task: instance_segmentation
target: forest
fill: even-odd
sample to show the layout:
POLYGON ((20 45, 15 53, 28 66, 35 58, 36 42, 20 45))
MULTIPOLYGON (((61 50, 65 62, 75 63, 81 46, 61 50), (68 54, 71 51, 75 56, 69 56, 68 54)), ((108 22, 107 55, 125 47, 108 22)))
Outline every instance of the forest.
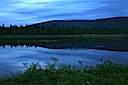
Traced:
POLYGON ((14 25, 6 26, 4 24, 0 26, 0 35, 64 35, 81 34, 128 34, 128 24, 127 26, 128 18, 126 17, 121 17, 119 18, 111 18, 95 20, 68 20, 70 21, 66 20, 59 20, 49 21, 41 23, 34 24, 30 25, 24 25, 24 26, 22 25, 18 26, 14 25))
POLYGON ((127 23, 128 19, 127 17, 122 17, 120 18, 111 18, 95 20, 57 20, 40 23, 29 25, 22 25, 18 26, 14 25, 6 26, 4 24, 0 26, 0 45, 10 45, 15 46, 20 45, 37 46, 51 48, 55 49, 56 48, 95 48, 100 49, 98 48, 113 50, 121 50, 125 51, 128 50, 128 27, 127 23))
POLYGON ((53 27, 46 27, 32 26, 28 25, 24 26, 18 26, 20 27, 16 26, 12 26, 12 25, 9 27, 4 27, 4 25, 2 26, 0 26, 0 35, 66 35, 71 34, 69 35, 74 34, 128 34, 128 29, 124 29, 120 28, 116 29, 106 28, 108 29, 104 28, 106 29, 102 28, 103 29, 97 28, 78 28, 72 27, 68 28, 62 27, 63 28, 53 27))

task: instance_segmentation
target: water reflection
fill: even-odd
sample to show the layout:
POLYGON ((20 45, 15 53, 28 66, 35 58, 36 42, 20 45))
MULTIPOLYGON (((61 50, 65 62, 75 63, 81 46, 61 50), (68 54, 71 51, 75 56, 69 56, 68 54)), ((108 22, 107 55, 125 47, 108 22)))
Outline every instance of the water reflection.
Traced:
POLYGON ((59 59, 58 64, 59 65, 69 64, 73 66, 80 66, 79 61, 81 60, 85 61, 83 63, 84 66, 92 66, 101 63, 101 61, 99 60, 106 58, 112 59, 114 61, 121 64, 128 64, 128 52, 124 52, 108 51, 103 50, 89 49, 50 49, 39 47, 34 47, 20 46, 14 47, 8 46, 4 46, 4 48, 2 47, 0 47, 0 74, 8 73, 11 72, 15 72, 23 70, 24 66, 23 67, 23 63, 40 62, 40 63, 42 66, 46 66, 49 62, 49 60, 51 57, 55 57, 55 58, 59 59))

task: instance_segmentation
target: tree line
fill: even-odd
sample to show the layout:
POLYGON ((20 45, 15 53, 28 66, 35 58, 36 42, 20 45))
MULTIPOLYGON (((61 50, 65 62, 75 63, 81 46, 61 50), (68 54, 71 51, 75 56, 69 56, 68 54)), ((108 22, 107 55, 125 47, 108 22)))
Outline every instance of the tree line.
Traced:
POLYGON ((4 25, 0 25, 0 35, 66 35, 70 34, 68 35, 75 34, 127 34, 128 32, 128 28, 119 28, 115 29, 109 28, 95 28, 89 27, 91 28, 82 26, 77 26, 73 24, 74 25, 70 25, 60 24, 62 25, 54 24, 47 24, 37 25, 39 24, 31 25, 27 25, 23 26, 23 25, 18 26, 14 25, 11 25, 7 27, 3 24, 4 25))

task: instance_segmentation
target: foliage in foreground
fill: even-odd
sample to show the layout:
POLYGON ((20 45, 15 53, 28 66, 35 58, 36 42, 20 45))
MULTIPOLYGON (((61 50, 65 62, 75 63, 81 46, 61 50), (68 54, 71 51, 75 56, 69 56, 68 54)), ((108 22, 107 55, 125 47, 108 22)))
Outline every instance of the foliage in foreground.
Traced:
POLYGON ((29 66, 24 73, 16 76, 14 76, 8 79, 1 79, 0 81, 0 85, 128 85, 128 80, 127 82, 128 76, 128 66, 106 63, 102 64, 92 68, 76 68, 69 66, 62 66, 57 69, 56 69, 54 65, 49 65, 45 68, 41 68, 38 64, 34 64, 29 66))

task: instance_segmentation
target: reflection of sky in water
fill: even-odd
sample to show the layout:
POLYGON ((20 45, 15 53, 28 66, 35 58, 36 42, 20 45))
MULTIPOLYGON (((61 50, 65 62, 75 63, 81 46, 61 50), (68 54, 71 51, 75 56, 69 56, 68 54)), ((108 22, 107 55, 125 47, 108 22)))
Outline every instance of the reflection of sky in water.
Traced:
POLYGON ((23 69, 23 64, 21 63, 41 62, 39 63, 43 66, 46 66, 49 61, 50 57, 54 57, 59 59, 58 64, 61 65, 65 64, 69 64, 73 66, 80 66, 78 62, 79 60, 83 60, 84 61, 83 65, 85 66, 90 65, 90 66, 95 65, 102 62, 99 61, 104 58, 109 58, 117 62, 124 64, 128 64, 128 52, 123 52, 107 51, 103 50, 87 49, 50 49, 38 47, 37 48, 33 47, 29 48, 23 47, 24 48, 18 47, 14 48, 16 47, 11 48, 8 46, 4 47, 6 48, 0 48, 0 73, 9 72, 15 72, 20 70, 23 69))

